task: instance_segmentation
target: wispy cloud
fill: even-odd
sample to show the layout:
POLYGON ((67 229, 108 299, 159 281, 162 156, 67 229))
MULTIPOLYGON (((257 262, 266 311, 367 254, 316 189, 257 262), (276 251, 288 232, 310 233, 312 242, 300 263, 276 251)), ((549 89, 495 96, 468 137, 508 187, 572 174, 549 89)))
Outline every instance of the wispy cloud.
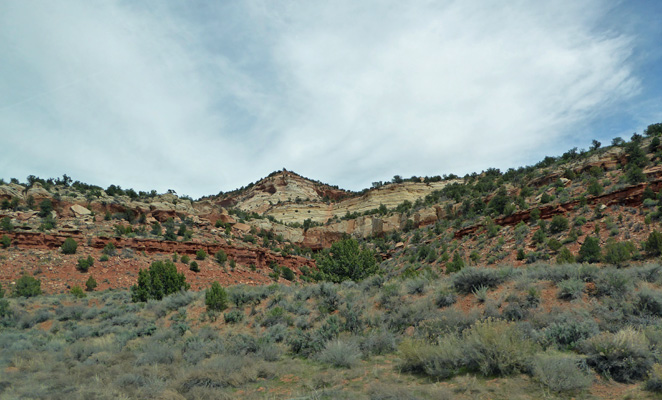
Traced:
POLYGON ((106 2, 102 5, 79 1, 49 2, 45 1, 5 2, 0 9, 0 89, 0 167, 6 176, 69 174, 92 183, 114 183, 144 189, 174 189, 197 196, 235 188, 282 167, 355 190, 393 175, 463 173, 493 166, 505 167, 534 162, 543 154, 556 154, 576 144, 590 143, 588 123, 624 105, 640 92, 640 77, 634 73, 630 57, 637 35, 603 27, 610 3, 595 0, 556 2, 552 5, 535 2, 351 2, 270 2, 259 0, 241 3, 147 3, 106 2))

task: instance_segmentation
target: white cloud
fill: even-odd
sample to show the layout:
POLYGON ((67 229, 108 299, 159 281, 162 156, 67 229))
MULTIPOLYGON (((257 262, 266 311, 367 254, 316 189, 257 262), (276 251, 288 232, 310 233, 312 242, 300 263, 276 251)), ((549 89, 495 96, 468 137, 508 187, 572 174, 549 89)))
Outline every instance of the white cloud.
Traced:
POLYGON ((120 2, 109 3, 26 1, 0 5, 0 44, 5 51, 0 56, 0 168, 11 176, 68 174, 91 183, 131 185, 140 190, 171 188, 197 196, 233 189, 283 167, 341 186, 358 189, 394 175, 463 173, 493 166, 508 167, 537 161, 542 154, 557 154, 575 143, 593 139, 572 137, 593 119, 611 111, 638 93, 639 79, 632 72, 629 58, 635 36, 597 30, 607 10, 607 2, 589 0, 558 3, 465 1, 459 2, 252 2, 218 5, 132 5, 120 2))

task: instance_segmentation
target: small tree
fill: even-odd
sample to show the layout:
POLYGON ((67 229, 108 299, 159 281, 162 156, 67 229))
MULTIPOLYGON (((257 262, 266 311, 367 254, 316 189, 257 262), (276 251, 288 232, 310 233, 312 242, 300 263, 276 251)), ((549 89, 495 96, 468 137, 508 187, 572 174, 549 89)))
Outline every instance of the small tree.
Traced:
POLYGON ((293 281, 295 278, 296 277, 293 271, 288 267, 283 267, 281 271, 282 273, 282 277, 287 280, 289 281, 293 281))
POLYGON ((601 257, 601 249, 599 243, 599 239, 596 237, 590 237, 590 236, 586 238, 579 251, 578 261, 582 262, 595 263, 600 261, 601 257))
POLYGON ((207 254, 203 249, 199 249, 196 253, 196 259, 199 260, 205 260, 207 256, 207 254))
POLYGON ((194 272, 200 272, 200 269, 198 263, 195 261, 194 261, 190 263, 190 265, 189 269, 194 272))
POLYGON ((453 257, 452 261, 447 264, 446 268, 446 272, 449 273, 453 272, 457 272, 461 270, 465 267, 465 264, 460 255, 457 251, 453 257))
POLYGON ((165 296, 178 292, 180 290, 187 290, 191 287, 186 281, 184 274, 178 273, 174 264, 169 260, 165 262, 161 261, 154 261, 148 270, 139 270, 138 283, 131 288, 133 302, 146 301, 150 299, 160 300, 165 296))
POLYGON ((51 215, 51 213, 53 210, 53 205, 51 201, 51 200, 46 199, 42 201, 41 201, 39 205, 40 210, 38 214, 41 218, 46 218, 46 217, 51 215))
POLYGON ((558 264, 568 264, 573 263, 575 262, 575 258, 571 252, 567 247, 562 247, 557 256, 556 260, 558 264))
POLYGON ((567 219, 561 215, 557 215, 552 218, 549 229, 552 234, 554 234, 562 232, 568 229, 569 224, 567 219))
POLYGON ((70 292, 74 297, 78 298, 82 298, 86 297, 86 295, 82 288, 78 285, 75 285, 70 291, 70 292))
POLYGON ((89 277, 86 282, 86 290, 89 291, 95 291, 93 290, 97 287, 97 283, 93 276, 89 276, 89 277))
POLYGON ((662 233, 655 230, 650 233, 648 238, 644 244, 644 249, 649 256, 654 256, 656 257, 662 254, 662 233))
POLYGON ((607 263, 620 267, 624 265, 624 263, 632 258, 634 253, 636 250, 635 246, 630 242, 617 242, 610 239, 605 247, 604 260, 607 263))
POLYGON ((14 297, 32 297, 36 296, 41 295, 41 282, 37 279, 28 275, 24 275, 17 280, 13 293, 14 297))
POLYGON ((0 240, 0 244, 3 248, 7 249, 6 248, 10 247, 11 243, 11 239, 6 235, 3 235, 1 239, 0 240))
POLYGON ((224 288, 216 281, 213 281, 211 288, 206 291, 205 296, 205 303, 208 311, 224 311, 227 307, 228 299, 228 295, 224 288))
POLYGON ((77 243, 74 239, 70 238, 66 238, 61 248, 63 254, 75 254, 77 249, 77 243))
POLYGON ((0 220, 0 229, 4 231, 9 232, 13 231, 14 228, 11 222, 11 218, 9 217, 5 217, 0 220))
POLYGON ((217 262, 221 265, 224 265, 227 260, 227 255, 222 249, 215 253, 215 258, 217 262))
POLYGON ((319 253, 317 259, 317 265, 324 279, 338 283, 347 280, 359 281, 377 272, 378 268, 374 254, 371 250, 361 247, 357 241, 353 238, 349 238, 333 243, 329 250, 319 253))
POLYGON ((188 264, 190 260, 190 257, 187 255, 185 254, 181 256, 180 261, 184 264, 188 264))
POLYGON ((88 256, 87 258, 79 258, 77 263, 77 267, 79 271, 83 272, 87 272, 90 267, 94 265, 94 260, 92 256, 88 256))

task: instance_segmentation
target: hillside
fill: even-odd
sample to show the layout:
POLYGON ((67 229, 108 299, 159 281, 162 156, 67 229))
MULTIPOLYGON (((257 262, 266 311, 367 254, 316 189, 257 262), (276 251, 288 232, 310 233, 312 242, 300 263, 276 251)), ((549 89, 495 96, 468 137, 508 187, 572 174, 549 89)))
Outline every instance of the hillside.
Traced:
POLYGON ((26 183, 0 181, 0 393, 0 398, 152 398, 185 399, 236 398, 404 399, 575 398, 656 398, 662 391, 662 190, 662 124, 655 124, 641 135, 603 147, 596 141, 590 150, 571 150, 533 165, 504 171, 493 169, 464 176, 398 177, 355 194, 282 169, 242 189, 195 200, 172 193, 138 192, 113 185, 105 189, 69 179, 28 178, 26 183))

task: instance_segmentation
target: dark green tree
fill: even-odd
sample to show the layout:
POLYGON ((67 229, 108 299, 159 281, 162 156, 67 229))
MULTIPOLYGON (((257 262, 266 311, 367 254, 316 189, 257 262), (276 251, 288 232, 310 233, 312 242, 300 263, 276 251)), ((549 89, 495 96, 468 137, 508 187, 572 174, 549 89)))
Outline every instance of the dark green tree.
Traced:
POLYGON ((133 302, 146 301, 149 299, 155 299, 159 300, 166 296, 181 290, 187 290, 191 287, 186 281, 184 274, 178 273, 174 264, 169 260, 165 261, 157 261, 153 262, 148 270, 140 269, 137 284, 131 288, 133 302))
POLYGON ((72 238, 66 238, 64 242, 61 247, 62 253, 65 254, 75 254, 77 249, 77 242, 72 238))
POLYGON ((224 265, 227 260, 227 255, 224 250, 222 250, 222 249, 215 253, 215 259, 220 265, 224 265))
POLYGON ((345 280, 359 281, 377 272, 378 268, 376 261, 374 252, 359 245, 359 244, 354 238, 349 238, 333 243, 330 249, 319 253, 317 257, 317 264, 323 279, 335 282, 341 282, 345 280))
POLYGON ((205 294, 205 303, 208 311, 222 311, 226 309, 228 305, 228 295, 224 288, 215 280, 205 294))
POLYGON ((595 263, 601 261, 601 249, 599 243, 599 238, 595 237, 588 236, 580 248, 578 256, 578 261, 582 262, 595 263))
POLYGON ((86 290, 88 291, 92 291, 97 287, 97 283, 93 276, 90 276, 86 282, 86 290))
POLYGON ((37 279, 28 275, 24 275, 16 281, 16 283, 13 294, 14 297, 32 297, 36 296, 41 295, 41 282, 37 279))
POLYGON ((50 215, 53 210, 53 205, 51 201, 52 200, 46 199, 42 201, 41 201, 39 205, 40 210, 38 214, 41 218, 45 218, 50 215))
POLYGON ((564 217, 560 215, 555 215, 552 219, 552 220, 549 227, 550 233, 554 234, 562 232, 568 229, 569 224, 567 219, 564 217))
POLYGON ((643 246, 646 253, 650 256, 654 256, 656 257, 662 255, 662 233, 658 232, 657 230, 653 230, 650 234, 643 246))

